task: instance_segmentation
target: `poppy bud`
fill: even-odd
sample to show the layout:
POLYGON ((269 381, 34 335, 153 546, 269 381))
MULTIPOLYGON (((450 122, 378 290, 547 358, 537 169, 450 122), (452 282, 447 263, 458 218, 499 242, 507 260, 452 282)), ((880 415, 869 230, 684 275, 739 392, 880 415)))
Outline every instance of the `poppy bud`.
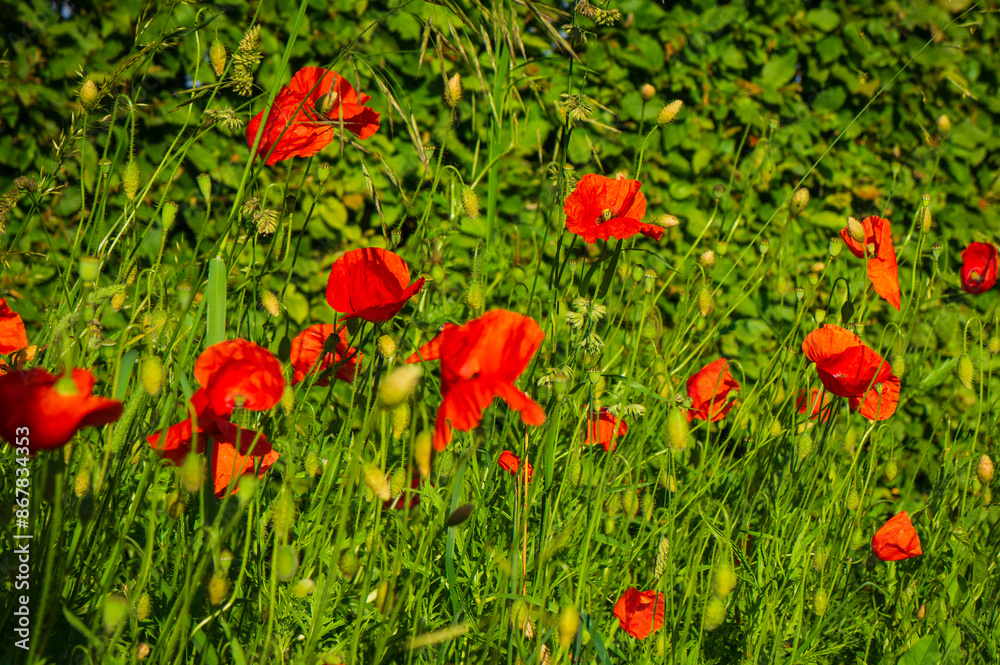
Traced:
MULTIPOLYGON (((329 116, 335 107, 339 107, 340 103, 340 94, 336 89, 329 92, 319 97, 315 103, 315 109, 318 114, 322 116, 329 116)), ((336 117, 340 117, 339 108, 336 117)))
POLYGON ((632 269, 632 281, 637 283, 643 280, 644 273, 644 268, 640 265, 635 265, 632 269))
POLYGON ((221 573, 217 572, 213 574, 208 586, 208 597, 211 605, 216 606, 220 604, 225 598, 229 589, 229 579, 221 573))
POLYGON ((958 362, 957 371, 957 377, 960 383, 967 389, 972 390, 975 376, 974 366, 970 357, 967 353, 963 353, 958 362))
POLYGON ((564 648, 568 647, 576 636, 580 625, 580 618, 579 613, 573 605, 568 605, 563 607, 560 613, 558 625, 560 645, 564 648))
POLYGON ((203 462, 201 457, 198 453, 192 452, 186 456, 180 470, 180 483, 184 490, 192 494, 198 491, 201 487, 204 481, 205 473, 203 462))
POLYGON ((124 168, 121 176, 122 180, 123 191, 129 201, 134 200, 138 192, 140 177, 140 170, 137 163, 134 159, 130 159, 124 168))
POLYGON ((392 410, 391 419, 392 434, 393 438, 401 438, 409 426, 410 422, 410 409, 408 404, 404 403, 392 410))
POLYGON ((148 619, 151 613, 152 607, 152 603, 149 594, 144 592, 140 596, 136 606, 136 618, 140 621, 144 621, 148 619))
POLYGON ((316 585, 314 581, 310 578, 302 578, 292 589, 292 595, 298 599, 302 599, 314 592, 316 585))
POLYGON ((415 365, 406 365, 397 368, 383 378, 378 387, 378 399, 380 406, 386 409, 393 409, 407 400, 413 392, 422 374, 421 366, 415 365))
POLYGON ((992 492, 991 488, 987 486, 983 489, 982 497, 984 506, 989 506, 992 502, 992 492))
POLYGON ((790 205, 790 211, 793 216, 799 215, 805 208, 808 204, 810 199, 810 194, 808 189, 801 187, 793 193, 790 205))
POLYGON ((799 435, 796 441, 796 455, 799 460, 804 460, 813 451, 813 440, 811 434, 808 432, 804 432, 799 435))
POLYGON ((659 126, 663 126, 672 122, 679 113, 684 103, 680 100, 676 100, 663 107, 657 116, 656 121, 659 126))
POLYGON ((885 465, 883 472, 886 482, 891 483, 895 480, 898 474, 898 467, 896 459, 892 457, 885 465))
POLYGON ((654 97, 656 93, 656 89, 651 84, 647 83, 641 87, 640 92, 643 101, 648 102, 654 97))
POLYGON ((307 474, 311 477, 315 477, 320 470, 320 460, 317 454, 313 451, 309 451, 305 458, 304 467, 307 474))
POLYGON ((481 284, 477 281, 473 281, 470 285, 465 297, 466 303, 470 309, 476 312, 482 311, 484 304, 484 296, 481 284))
POLYGON ((190 284, 186 282, 181 282, 175 289, 175 294, 178 300, 178 303, 182 309, 187 309, 193 298, 193 290, 190 284))
POLYGON ((287 581, 293 578, 299 566, 297 551, 289 545, 282 545, 277 548, 275 556, 275 569, 277 578, 282 581, 287 581))
POLYGON ((479 200, 473 189, 467 186, 463 186, 461 192, 461 203, 465 213, 470 219, 475 219, 479 217, 480 211, 479 200))
POLYGON ((604 519, 604 531, 605 535, 610 536, 614 534, 617 528, 617 523, 614 517, 609 516, 604 519))
POLYGON ((391 495, 395 497, 400 495, 403 491, 406 480, 405 468, 399 467, 393 471, 390 477, 389 486, 391 495))
POLYGON ((669 229, 675 227, 679 225, 679 220, 675 215, 665 214, 658 217, 655 223, 658 226, 669 229))
POLYGON ((175 220, 178 210, 178 205, 174 202, 170 201, 165 203, 161 211, 161 221, 164 231, 169 231, 175 220))
POLYGON ((366 484, 379 499, 384 502, 391 499, 391 495, 388 482, 384 473, 379 467, 372 463, 365 463, 363 469, 363 477, 366 484))
POLYGON ((814 315, 816 323, 819 325, 821 325, 825 319, 827 313, 825 309, 820 308, 816 310, 814 315))
POLYGON ((680 408, 669 410, 666 426, 668 443, 671 449, 676 450, 683 450, 687 448, 688 444, 688 423, 684 414, 680 408))
POLYGON ((443 283, 446 277, 444 269, 440 264, 436 264, 432 266, 430 274, 431 280, 436 283, 443 283))
POLYGON ((431 475, 431 462, 433 451, 431 433, 425 430, 420 432, 416 437, 413 444, 413 457, 421 476, 426 479, 431 475))
POLYGON ((568 477, 574 489, 578 489, 581 484, 583 468, 582 467, 582 462, 578 456, 571 461, 568 472, 568 477))
POLYGON ((359 560, 356 554, 353 550, 345 550, 341 555, 338 561, 338 568, 340 572, 344 577, 349 579, 354 577, 359 568, 359 560))
POLYGON ((282 539, 286 538, 295 521, 297 509, 294 499, 289 491, 283 487, 278 496, 272 505, 271 522, 276 536, 282 539))
POLYGON ((221 78, 225 68, 227 57, 226 48, 220 40, 214 39, 210 47, 209 54, 211 64, 216 75, 221 78))
POLYGON ((264 289, 261 294, 261 304, 265 311, 267 311, 270 316, 277 317, 280 313, 280 305, 277 296, 271 291, 267 289, 264 289))
POLYGON ((106 633, 110 635, 114 633, 117 629, 127 618, 129 614, 129 607, 127 601, 123 596, 116 594, 110 594, 103 604, 102 616, 106 633))
POLYGON ((295 395, 294 390, 291 385, 286 385, 280 398, 279 403, 285 415, 290 415, 295 405, 295 395))
POLYGON ((211 179, 209 175, 205 173, 202 173, 197 176, 196 180, 200 191, 206 201, 210 201, 211 197, 211 179))
POLYGON ((815 590, 813 601, 813 608, 815 613, 820 616, 823 616, 827 610, 829 598, 827 591, 821 587, 820 587, 815 590))
POLYGON ((984 454, 979 461, 977 468, 977 476, 981 484, 985 486, 990 484, 994 474, 994 466, 990 457, 984 454))
POLYGON ((461 77, 459 73, 455 73, 447 82, 445 87, 444 96, 445 101, 449 108, 454 109, 458 106, 461 101, 463 94, 463 90, 461 81, 461 77))
POLYGON ((947 115, 943 114, 937 118, 936 123, 938 131, 943 135, 948 135, 951 129, 952 125, 950 119, 947 115))
POLYGON ((846 497, 846 506, 848 510, 853 511, 857 510, 860 504, 860 498, 858 493, 855 489, 851 489, 848 493, 846 497))
POLYGON ((848 217, 847 224, 847 229, 850 236, 857 242, 862 243, 865 241, 865 233, 864 226, 856 219, 852 217, 848 217))
POLYGON ((91 485, 91 474, 87 465, 83 465, 78 471, 74 479, 74 493, 78 498, 82 498, 89 493, 91 485))
POLYGON ((638 512, 640 504, 638 494, 635 489, 629 489, 621 495, 621 506, 622 510, 630 519, 635 517, 638 512))
POLYGON ((165 497, 165 505, 168 516, 172 519, 177 520, 182 516, 185 510, 185 503, 183 498, 179 492, 172 492, 165 497))
POLYGON ((382 614, 387 614, 391 610, 394 593, 387 579, 380 582, 376 590, 375 606, 378 612, 382 614))
POLYGON ((92 80, 88 79, 81 87, 79 94, 79 97, 81 104, 86 111, 91 111, 95 109, 97 105, 99 97, 99 93, 96 85, 92 80))
POLYGON ((98 278, 100 274, 100 261, 96 257, 88 256, 80 257, 78 268, 80 278, 85 284, 92 285, 98 278))
POLYGON ((713 303, 711 290, 707 286, 703 285, 700 289, 698 295, 698 308, 702 317, 707 317, 712 310, 713 303))
POLYGON ((125 304, 126 296, 124 291, 118 291, 112 296, 111 300, 111 304, 112 308, 116 311, 120 311, 125 304))
POLYGON ((642 507, 643 519, 648 522, 652 519, 656 504, 655 498, 653 494, 648 492, 643 495, 642 502, 642 507))
POLYGON ((713 250, 707 250, 700 255, 699 261, 703 266, 708 267, 714 266, 715 262, 715 254, 713 250))
POLYGON ((143 387, 149 395, 156 396, 162 387, 163 371, 162 361, 159 356, 147 356, 143 361, 140 370, 140 379, 143 387))
POLYGON ((716 570, 714 578, 714 592, 717 597, 724 600, 733 590, 737 583, 737 577, 733 569, 732 565, 727 562, 722 562, 716 570))
POLYGON ((704 608, 703 615, 703 628, 707 631, 711 631, 719 627, 725 622, 726 612, 724 601, 713 595, 709 599, 704 608))

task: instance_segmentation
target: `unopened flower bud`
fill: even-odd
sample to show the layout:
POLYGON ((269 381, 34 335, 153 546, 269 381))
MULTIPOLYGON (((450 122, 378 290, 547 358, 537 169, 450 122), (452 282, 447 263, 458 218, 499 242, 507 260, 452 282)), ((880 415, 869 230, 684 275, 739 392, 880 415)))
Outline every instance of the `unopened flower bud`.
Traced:
POLYGON ((432 438, 430 431, 421 431, 414 440, 413 447, 413 451, 414 461, 421 476, 426 479, 431 475, 431 462, 433 453, 432 438))
POLYGON ((209 54, 211 64, 216 76, 221 78, 225 69, 227 57, 226 49, 223 43, 219 39, 214 39, 210 47, 209 54))
POLYGON ((973 383, 975 376, 974 366, 970 356, 966 353, 963 353, 958 362, 957 375, 959 382, 967 389, 971 390, 973 387, 973 383))
POLYGON ((461 204, 466 215, 471 219, 479 218, 480 210, 479 200, 475 192, 471 187, 463 185, 461 189, 461 204))
POLYGON ((733 590, 737 583, 737 577, 731 564, 727 562, 722 562, 716 570, 714 578, 714 594, 721 599, 725 599, 733 590))
POLYGON ((165 203, 161 211, 161 221, 164 231, 169 231, 173 226, 178 210, 178 205, 174 202, 170 201, 165 203))
POLYGON ((813 439, 811 434, 807 431, 799 435, 796 440, 796 455, 799 460, 804 460, 813 451, 813 439))
POLYGON ((180 483, 184 490, 192 494, 196 493, 201 487, 204 481, 205 475, 204 463, 200 454, 191 451, 185 458, 180 470, 180 483))
POLYGON ((109 635, 113 634, 121 624, 125 622, 130 613, 128 602, 123 596, 116 594, 110 594, 104 603, 102 613, 105 631, 109 635))
POLYGON ((828 253, 831 257, 835 258, 840 254, 843 247, 843 240, 839 237, 831 238, 828 244, 828 253))
POLYGON ((701 254, 699 258, 699 261, 703 266, 708 267, 714 266, 715 262, 715 254, 713 250, 707 250, 701 254))
POLYGON ((473 281, 470 285, 466 293, 465 298, 466 303, 473 311, 478 312, 482 310, 484 306, 484 296, 482 286, 479 281, 473 281))
POLYGON ((289 491, 283 488, 279 493, 271 508, 271 522, 277 538, 285 539, 295 523, 297 512, 297 506, 294 498, 289 491))
POLYGON ((815 590, 813 601, 813 608, 815 613, 820 616, 824 615, 827 609, 829 600, 828 592, 824 588, 820 587, 815 590))
POLYGON ((275 553, 275 570, 277 578, 282 581, 287 581, 293 578, 298 569, 299 562, 296 550, 291 545, 283 545, 278 547, 275 553))
POLYGON ((703 617, 703 626, 706 631, 711 631, 719 627, 725 622, 726 611, 725 602, 714 595, 709 598, 704 608, 703 617))
POLYGON ((865 233, 864 226, 856 219, 852 217, 848 217, 847 224, 847 228, 850 235, 856 242, 865 242, 865 233))
POLYGON ((212 187, 211 178, 206 172, 198 175, 196 179, 198 184, 199 189, 202 194, 204 199, 208 202, 211 198, 211 189, 212 187))
POLYGON ((668 444, 672 450, 683 450, 687 448, 688 444, 688 423, 682 409, 678 408, 673 408, 668 413, 666 427, 668 444))
POLYGON ((175 289, 175 294, 177 297, 179 306, 183 309, 186 309, 191 303, 194 295, 193 290, 190 284, 186 282, 181 282, 175 289))
POLYGON ((565 648, 571 644, 576 636, 580 625, 580 618, 579 613, 575 607, 571 605, 567 605, 561 610, 559 618, 558 627, 560 645, 565 648))
POLYGON ((124 291, 118 291, 112 296, 111 301, 112 308, 116 311, 120 311, 124 305, 126 300, 126 295, 124 291))
POLYGON ((91 111, 95 109, 97 105, 99 97, 98 89, 96 85, 92 80, 88 79, 81 87, 79 94, 79 97, 81 104, 86 111, 91 111))
POLYGON ((463 89, 460 74, 456 73, 447 81, 445 88, 444 96, 446 104, 452 109, 455 109, 461 101, 463 94, 463 89))
POLYGON ((384 473, 379 467, 372 463, 366 463, 363 468, 363 477, 366 484, 380 501, 387 501, 391 499, 391 495, 388 482, 384 473))
POLYGON ((797 216, 803 211, 809 202, 810 198, 810 194, 808 189, 803 187, 798 189, 793 193, 790 205, 790 211, 792 215, 797 216))
POLYGON ((267 311, 270 316, 277 317, 280 313, 280 304, 276 295, 271 291, 266 289, 261 292, 261 304, 265 311, 267 311))
POLYGON ((208 597, 211 605, 216 606, 222 603, 228 593, 230 584, 228 578, 219 571, 213 574, 208 586, 208 597))
POLYGON ((338 568, 341 574, 346 578, 353 578, 360 566, 360 563, 356 553, 352 550, 345 550, 338 559, 338 568))
POLYGON ((883 473, 886 482, 891 483, 895 480, 898 475, 898 465, 896 459, 892 458, 886 462, 883 473))
POLYGON ((943 135, 949 135, 952 125, 950 119, 947 115, 943 114, 937 118, 936 123, 938 131, 943 135))
POLYGON ((632 281, 637 283, 643 280, 644 270, 641 265, 635 265, 632 269, 632 273, 631 275, 632 281))
POLYGON ((675 215, 665 214, 660 216, 657 220, 656 224, 664 228, 673 228, 679 225, 679 220, 675 215))
POLYGON ((279 400, 279 403, 285 415, 290 415, 295 405, 295 392, 291 385, 286 385, 279 400))
POLYGON ((410 409, 408 404, 405 402, 392 410, 391 418, 392 434, 393 438, 401 438, 410 424, 410 409))
POLYGON ((404 365, 395 369, 381 380, 378 389, 378 402, 384 409, 393 409, 406 401, 413 392, 422 374, 421 368, 417 365, 404 365))
POLYGON ((815 320, 818 325, 821 325, 825 319, 827 314, 826 310, 822 308, 818 308, 814 314, 815 320))
POLYGON ((987 455, 983 455, 980 459, 977 468, 977 476, 981 484, 985 486, 991 482, 994 474, 994 466, 991 458, 987 455))
POLYGON ((698 293, 698 308, 702 317, 707 317, 712 310, 713 302, 711 289, 703 284, 698 293))
POLYGON ((393 338, 389 335, 386 334, 379 337, 377 341, 377 348, 382 356, 387 359, 391 359, 394 355, 396 351, 396 344, 393 338))
POLYGON ((161 389, 163 377, 163 367, 161 358, 159 356, 151 355, 143 359, 140 369, 140 379, 144 389, 150 396, 156 396, 161 389))
POLYGON ((647 83, 641 87, 640 92, 643 101, 648 102, 654 97, 656 93, 656 89, 651 84, 647 83))
POLYGON ((134 200, 138 192, 140 177, 140 170, 138 164, 134 159, 130 159, 123 170, 121 178, 124 193, 129 201, 134 200))
POLYGON ((315 582, 310 578, 302 578, 292 589, 292 595, 298 599, 302 599, 313 593, 316 588, 315 582))
POLYGON ((100 261, 96 257, 88 256, 80 257, 79 264, 79 275, 81 280, 86 284, 92 284, 97 281, 100 274, 100 261))
POLYGON ((140 621, 144 621, 148 619, 151 614, 152 607, 152 603, 150 595, 144 592, 141 595, 136 605, 136 618, 140 621))
POLYGON ((660 126, 667 125, 673 121, 682 109, 683 103, 681 100, 676 100, 663 107, 657 116, 656 122, 660 126))
POLYGON ((74 479, 74 493, 77 498, 82 498, 88 494, 91 488, 91 472, 88 465, 83 465, 78 471, 74 479))

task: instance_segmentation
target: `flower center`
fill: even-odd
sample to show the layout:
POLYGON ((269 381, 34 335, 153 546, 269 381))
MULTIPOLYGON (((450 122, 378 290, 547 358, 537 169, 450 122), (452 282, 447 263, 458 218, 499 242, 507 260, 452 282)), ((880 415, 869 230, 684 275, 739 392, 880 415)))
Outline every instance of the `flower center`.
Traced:
POLYGON ((242 408, 245 404, 247 400, 246 396, 241 394, 237 394, 233 396, 234 408, 242 408))
POLYGON ((611 209, 604 209, 598 218, 597 217, 596 223, 599 224, 606 222, 615 217, 615 211, 611 209))
POLYGON ((63 397, 69 397, 79 394, 75 381, 70 376, 64 376, 57 380, 53 387, 54 391, 59 395, 63 397))
POLYGON ((337 91, 334 90, 318 98, 315 104, 315 108, 320 115, 329 115, 332 110, 340 104, 340 97, 337 91))
POLYGON ((981 281, 981 277, 980 273, 976 270, 971 270, 968 276, 969 280, 973 282, 977 282, 977 283, 981 281))

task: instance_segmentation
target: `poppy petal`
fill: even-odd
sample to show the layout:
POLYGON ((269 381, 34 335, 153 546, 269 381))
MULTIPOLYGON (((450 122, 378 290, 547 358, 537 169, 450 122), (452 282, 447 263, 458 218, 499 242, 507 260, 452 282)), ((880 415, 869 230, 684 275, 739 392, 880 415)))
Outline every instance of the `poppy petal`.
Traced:
POLYGON ((386 321, 395 316, 407 301, 422 288, 425 279, 421 278, 409 285, 410 269, 404 260, 393 252, 379 248, 363 248, 347 252, 331 265, 326 294, 327 301, 334 310, 343 314, 341 320, 360 318, 373 323, 386 321))
POLYGON ((25 327, 22 318, 8 306, 6 299, 0 297, 0 354, 8 354, 28 347, 28 342, 25 327))

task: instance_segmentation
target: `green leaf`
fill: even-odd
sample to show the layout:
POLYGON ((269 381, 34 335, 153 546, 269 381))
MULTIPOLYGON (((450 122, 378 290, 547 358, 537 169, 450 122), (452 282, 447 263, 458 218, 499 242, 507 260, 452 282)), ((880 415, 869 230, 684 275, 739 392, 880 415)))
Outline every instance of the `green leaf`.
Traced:
POLYGON ((941 658, 936 636, 934 635, 927 635, 919 640, 909 648, 898 661, 898 665, 937 665, 941 658))
POLYGON ((826 8, 812 9, 806 13, 806 21, 825 32, 830 32, 840 24, 840 16, 835 12, 826 8))
POLYGON ((795 76, 798 57, 796 52, 792 51, 781 55, 776 55, 772 56, 762 70, 761 79, 761 85, 772 90, 779 88, 787 84, 795 76))

